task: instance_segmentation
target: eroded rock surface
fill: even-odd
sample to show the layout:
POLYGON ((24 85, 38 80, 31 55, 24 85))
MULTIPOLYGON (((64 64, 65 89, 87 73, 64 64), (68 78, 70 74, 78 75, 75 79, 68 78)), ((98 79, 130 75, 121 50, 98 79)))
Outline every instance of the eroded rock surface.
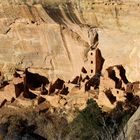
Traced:
POLYGON ((135 112, 140 104, 140 84, 139 80, 140 76, 139 69, 139 46, 140 26, 137 20, 139 20, 139 2, 121 1, 97 1, 93 2, 92 0, 82 1, 53 1, 26 1, 16 0, 18 1, 8 0, 10 1, 0 0, 0 70, 0 109, 11 108, 17 110, 21 108, 25 109, 25 110, 29 108, 40 114, 46 112, 44 113, 59 111, 61 115, 66 114, 67 122, 72 122, 74 118, 68 111, 84 110, 87 106, 88 99, 93 99, 103 112, 111 112, 115 120, 120 121, 119 119, 123 118, 124 113, 131 115, 135 112))
POLYGON ((87 1, 73 1, 68 3, 59 1, 59 0, 55 2, 35 1, 34 5, 32 1, 24 2, 20 0, 16 1, 7 1, 1 0, 0 5, 1 9, 0 14, 0 22, 1 26, 0 35, 0 51, 1 53, 0 68, 5 74, 7 79, 11 79, 11 74, 13 74, 16 68, 24 68, 31 67, 32 71, 36 71, 54 80, 58 77, 63 79, 68 80, 80 74, 81 67, 85 65, 89 68, 89 63, 87 60, 89 49, 96 47, 98 43, 103 55, 106 59, 104 67, 105 69, 111 65, 117 65, 122 64, 126 69, 128 78, 132 81, 139 80, 139 46, 139 22, 135 22, 139 20, 139 5, 138 1, 134 2, 126 2, 121 1, 113 2, 97 1, 93 2, 89 0, 87 1), (99 28, 98 30, 94 28, 93 27, 99 28))

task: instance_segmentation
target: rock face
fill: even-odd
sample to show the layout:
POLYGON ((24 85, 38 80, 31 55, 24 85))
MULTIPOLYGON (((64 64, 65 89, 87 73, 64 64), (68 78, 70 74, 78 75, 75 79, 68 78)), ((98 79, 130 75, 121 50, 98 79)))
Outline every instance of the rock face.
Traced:
MULTIPOLYGON (((139 59, 140 55, 139 46, 140 29, 139 18, 139 12, 140 10, 138 1, 116 0, 63 0, 24 0, 0 0, 0 85, 0 109, 8 109, 12 108, 16 110, 19 108, 25 110, 29 108, 39 114, 60 111, 60 114, 65 116, 68 122, 71 122, 75 117, 68 112, 86 109, 88 99, 95 100, 98 106, 105 113, 112 114, 114 119, 111 123, 111 126, 115 126, 114 121, 119 121, 126 115, 132 115, 140 105, 140 84, 139 80, 140 76, 140 64, 139 59)), ((132 131, 135 126, 139 136, 139 131, 136 126, 140 124, 132 125, 136 122, 135 117, 139 119, 139 109, 134 116, 128 123, 129 129, 127 130, 126 137, 131 139, 137 139, 137 135, 132 131)), ((122 134, 117 138, 124 139, 123 134, 122 134)), ((87 120, 90 118, 94 118, 95 113, 93 117, 89 116, 87 120)), ((61 140, 61 135, 57 137, 61 140)), ((106 128, 105 124, 103 123, 104 128, 106 128)), ((114 128, 113 133, 116 133, 114 128)))
POLYGON ((140 108, 138 108, 138 109, 130 119, 126 125, 124 129, 124 132, 120 134, 120 135, 117 140, 124 140, 125 139, 130 140, 135 139, 133 140, 138 140, 140 135, 139 124, 140 126, 140 119, 139 121, 140 115, 140 108))
POLYGON ((97 27, 99 36, 95 38, 99 40, 99 48, 101 49, 103 57, 106 58, 104 70, 110 65, 117 65, 122 64, 126 69, 128 78, 133 81, 138 80, 140 76, 138 71, 140 70, 139 63, 139 46, 140 26, 138 21, 139 19, 139 4, 137 1, 133 2, 121 1, 113 2, 97 1, 93 2, 92 0, 82 1, 63 2, 58 0, 53 2, 49 1, 31 1, 27 0, 27 4, 20 0, 16 1, 8 1, 0 0, 0 38, 0 68, 2 72, 6 73, 5 75, 6 79, 11 79, 11 74, 15 71, 15 67, 20 69, 30 67, 32 72, 38 72, 45 76, 49 77, 49 79, 56 80, 57 77, 67 80, 79 75, 80 71, 83 66, 88 68, 92 66, 89 61, 88 54, 90 47, 95 40, 91 42, 92 34, 95 35, 89 27, 97 27), (90 36, 88 35, 90 30, 90 36))
POLYGON ((70 79, 70 77, 80 72, 81 66, 84 65, 84 50, 89 46, 87 41, 84 36, 85 36, 83 29, 79 27, 79 26, 80 22, 76 16, 74 17, 77 19, 72 19, 71 15, 67 15, 69 10, 70 6, 66 7, 65 8, 61 7, 55 10, 47 7, 43 8, 42 5, 38 4, 30 7, 26 5, 19 5, 17 4, 13 5, 3 3, 5 4, 1 4, 0 19, 1 28, 0 35, 0 45, 1 59, 0 63, 1 65, 1 69, 8 74, 8 71, 10 74, 15 67, 20 68, 25 68, 30 67, 34 69, 44 69, 46 75, 53 79, 55 77, 60 77, 64 79, 70 79), (79 24, 75 24, 76 20, 78 20, 79 24))
POLYGON ((96 25, 99 29, 99 45, 103 55, 106 59, 105 64, 105 68, 109 64, 113 65, 114 64, 122 64, 126 69, 128 78, 132 81, 133 80, 139 80, 140 75, 138 73, 139 69, 140 71, 139 55, 140 57, 139 50, 139 43, 138 39, 140 35, 140 25, 137 21, 139 20, 139 2, 138 0, 132 1, 128 0, 114 1, 113 0, 110 2, 102 0, 100 1, 94 2, 90 0, 85 4, 85 2, 81 3, 81 6, 85 9, 83 13, 84 18, 88 24, 92 25, 96 25), (97 23, 96 21, 92 19, 96 19, 97 23))

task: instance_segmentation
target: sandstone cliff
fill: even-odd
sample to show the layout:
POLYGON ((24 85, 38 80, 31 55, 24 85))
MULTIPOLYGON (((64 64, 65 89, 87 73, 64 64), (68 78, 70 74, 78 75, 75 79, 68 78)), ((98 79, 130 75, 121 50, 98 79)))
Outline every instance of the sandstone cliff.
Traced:
MULTIPOLYGON (((140 104, 140 84, 139 80, 140 76, 139 72, 140 68, 139 55, 140 55, 139 46, 139 38, 140 34, 139 25, 139 1, 107 0, 55 0, 0 0, 0 119, 0 139, 24 139, 28 138, 53 139, 75 139, 79 140, 84 139, 105 139, 109 140, 116 139, 122 127, 131 116, 136 111, 140 104), (29 130, 32 125, 36 127, 29 130), (68 131, 64 130, 66 127, 68 131)), ((133 128, 131 120, 128 124, 131 127, 126 134, 131 138, 129 133, 133 128)), ((123 138, 121 134, 119 138, 123 138)))
POLYGON ((104 69, 110 65, 121 64, 126 68, 128 76, 130 80, 139 80, 139 40, 139 21, 139 2, 119 2, 91 1, 75 1, 71 3, 67 3, 58 1, 53 2, 47 1, 35 1, 33 6, 33 1, 27 1, 25 2, 20 0, 16 1, 7 1, 1 0, 0 5, 1 9, 0 14, 0 58, 0 68, 6 75, 7 79, 11 79, 11 73, 13 73, 15 68, 24 68, 31 67, 33 71, 37 71, 46 76, 48 76, 52 79, 56 79, 58 77, 68 80, 79 74, 82 66, 90 66, 87 56, 90 44, 90 38, 88 38, 88 32, 90 27, 97 27, 99 35, 99 47, 102 51, 103 55, 106 59, 104 69))

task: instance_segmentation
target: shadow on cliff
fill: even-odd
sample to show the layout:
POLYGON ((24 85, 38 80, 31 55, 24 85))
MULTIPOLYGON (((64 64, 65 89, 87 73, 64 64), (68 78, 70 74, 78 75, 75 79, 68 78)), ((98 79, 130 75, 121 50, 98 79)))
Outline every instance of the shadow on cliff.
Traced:
POLYGON ((34 90, 35 89, 41 87, 41 85, 45 85, 44 86, 48 84, 49 84, 49 82, 48 78, 47 78, 44 76, 40 75, 36 73, 32 73, 28 71, 28 69, 25 70, 25 76, 26 74, 24 81, 24 85, 25 83, 28 87, 29 88, 34 90))
POLYGON ((80 25, 81 23, 80 21, 74 12, 74 9, 72 4, 71 3, 67 3, 66 5, 62 7, 63 9, 63 10, 62 12, 61 8, 57 7, 56 9, 49 7, 49 6, 44 8, 48 15, 57 23, 61 25, 65 25, 68 24, 66 23, 70 21, 71 23, 80 25), (67 21, 66 20, 63 15, 64 14, 69 21, 67 21), (65 13, 62 13, 63 11, 65 13))

